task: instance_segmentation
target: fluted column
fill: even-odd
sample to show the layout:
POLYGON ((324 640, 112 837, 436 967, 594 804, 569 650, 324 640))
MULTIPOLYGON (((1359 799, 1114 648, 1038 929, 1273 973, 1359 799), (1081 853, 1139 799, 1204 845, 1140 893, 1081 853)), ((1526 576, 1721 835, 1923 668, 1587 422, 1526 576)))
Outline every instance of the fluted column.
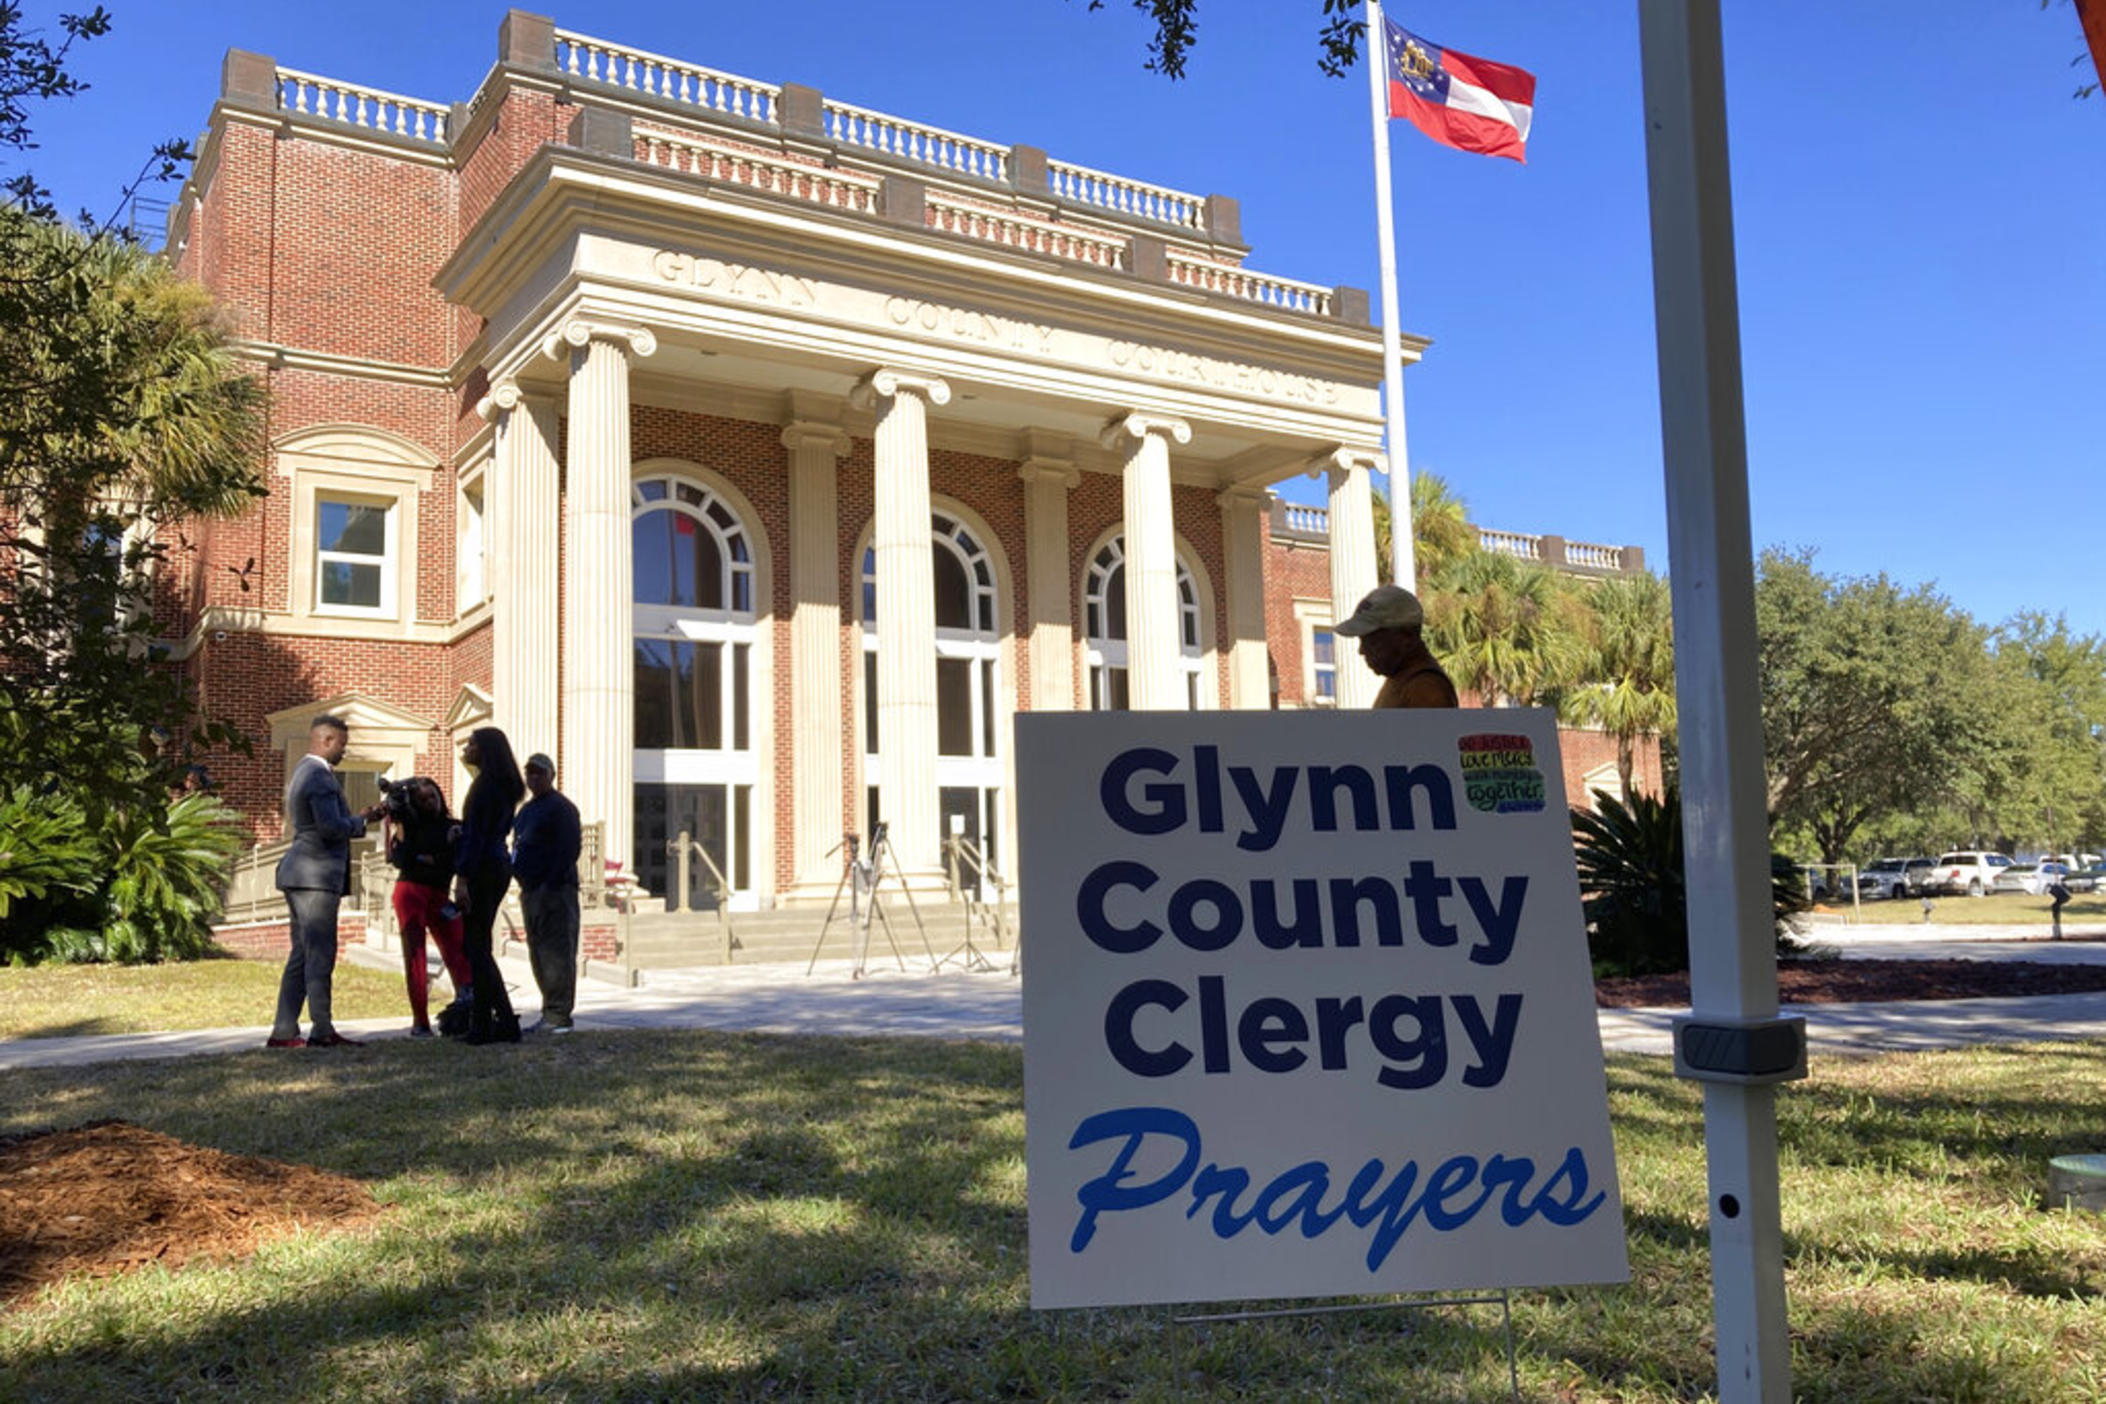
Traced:
MULTIPOLYGON (((1311 466, 1327 471, 1329 484, 1329 563, 1334 619, 1344 619, 1379 582, 1372 513, 1371 470, 1376 460, 1373 455, 1341 449, 1321 458, 1311 466)), ((1336 669, 1338 705, 1349 710, 1370 707, 1379 685, 1374 674, 1365 667, 1345 665, 1342 660, 1336 669)))
POLYGON ((1185 710, 1189 704, 1182 671, 1176 575, 1175 538, 1170 479, 1169 442, 1190 443, 1191 429, 1184 420, 1135 412, 1113 421, 1101 434, 1103 446, 1123 453, 1124 556, 1129 698, 1133 710, 1185 710))
POLYGON ((648 329, 604 326, 573 320, 545 340, 542 351, 551 358, 567 359, 569 370, 566 451, 563 739, 564 788, 586 822, 604 823, 605 855, 634 869, 633 828, 634 677, 629 356, 649 357, 657 343, 648 329))
POLYGON ((944 379, 887 369, 875 372, 856 386, 850 402, 876 411, 874 552, 876 579, 878 778, 881 808, 901 875, 918 885, 941 880, 937 764, 938 752, 932 536, 926 415, 928 404, 947 404, 951 391, 944 379))
POLYGON ((1077 705, 1073 663, 1073 599, 1075 592, 1069 537, 1069 494, 1079 481, 1079 473, 1065 453, 1066 443, 1033 433, 1018 475, 1026 484, 1027 581, 1031 622, 1028 653, 1031 676, 1031 706, 1034 711, 1071 710, 1077 705))
POLYGON ((515 380, 500 380, 477 405, 478 414, 495 426, 495 455, 485 492, 491 519, 489 558, 492 590, 492 661, 493 723, 503 729, 521 756, 559 747, 559 504, 555 406, 549 401, 524 396, 515 380))
POLYGON ((1228 488, 1216 497, 1221 509, 1226 574, 1225 597, 1229 641, 1230 706, 1237 709, 1268 709, 1271 703, 1264 606, 1263 565, 1264 536, 1268 521, 1268 496, 1262 488, 1228 488))
POLYGON ((841 611, 836 470, 851 441, 837 424, 794 418, 781 435, 789 456, 792 735, 792 809, 794 897, 821 899, 836 890, 841 870, 839 858, 827 856, 840 840, 844 782, 840 631, 841 611))

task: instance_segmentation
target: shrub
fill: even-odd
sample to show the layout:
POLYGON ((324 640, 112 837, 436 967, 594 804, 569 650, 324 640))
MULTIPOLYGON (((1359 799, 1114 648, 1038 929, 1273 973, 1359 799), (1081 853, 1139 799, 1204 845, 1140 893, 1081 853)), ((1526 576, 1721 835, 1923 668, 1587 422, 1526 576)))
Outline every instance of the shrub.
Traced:
POLYGON ((69 802, 19 793, 0 806, 0 854, 33 854, 26 863, 0 856, 0 895, 21 889, 0 939, 0 956, 15 964, 49 960, 141 963, 169 959, 193 959, 210 952, 210 924, 220 910, 228 863, 242 842, 222 803, 204 794, 183 795, 160 810, 111 810, 100 832, 91 832, 83 812, 69 802))
MULTIPOLYGON (((1681 812, 1678 791, 1671 786, 1663 798, 1639 793, 1626 802, 1597 790, 1595 813, 1573 810, 1577 866, 1592 959, 1598 975, 1638 975, 1684 971, 1689 965, 1681 812)), ((1775 929, 1780 951, 1794 947, 1786 920, 1806 907, 1799 868, 1787 856, 1771 854, 1771 886, 1775 929)))

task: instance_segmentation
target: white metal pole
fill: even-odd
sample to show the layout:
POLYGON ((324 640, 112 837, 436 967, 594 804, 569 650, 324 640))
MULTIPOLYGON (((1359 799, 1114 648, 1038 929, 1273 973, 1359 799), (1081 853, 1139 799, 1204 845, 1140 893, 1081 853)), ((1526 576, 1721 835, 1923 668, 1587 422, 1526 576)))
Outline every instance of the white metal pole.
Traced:
MULTIPOLYGON (((1692 1019, 1743 1054, 1760 1039, 1772 1048, 1794 1025, 1778 1019, 1741 372, 1718 0, 1640 0, 1661 409, 1673 604, 1692 987, 1692 1019)), ((1678 1041, 1678 1071, 1703 1079, 1719 1399, 1727 1404, 1787 1404, 1791 1395, 1773 1081, 1771 1066, 1736 1077, 1707 1053, 1707 1071, 1689 1071, 1678 1041)), ((1798 1066, 1803 1076, 1803 1026, 1798 1026, 1798 1066)))
POLYGON ((1387 39, 1379 0, 1365 0, 1367 49, 1366 58, 1370 84, 1379 252, 1381 329, 1384 370, 1384 399, 1391 526, 1393 582, 1409 589, 1415 587, 1415 576, 1410 487, 1403 398, 1401 328, 1398 300, 1388 124, 1387 39))

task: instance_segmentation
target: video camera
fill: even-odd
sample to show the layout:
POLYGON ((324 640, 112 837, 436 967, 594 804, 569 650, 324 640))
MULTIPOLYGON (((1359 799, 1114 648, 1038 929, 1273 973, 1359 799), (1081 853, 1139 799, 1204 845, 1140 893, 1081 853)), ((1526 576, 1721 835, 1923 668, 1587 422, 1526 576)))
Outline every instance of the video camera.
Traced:
POLYGON ((436 782, 427 777, 414 776, 398 781, 392 781, 378 776, 377 781, 388 818, 398 825, 406 825, 418 816, 415 801, 415 793, 420 786, 430 785, 436 788, 436 782))

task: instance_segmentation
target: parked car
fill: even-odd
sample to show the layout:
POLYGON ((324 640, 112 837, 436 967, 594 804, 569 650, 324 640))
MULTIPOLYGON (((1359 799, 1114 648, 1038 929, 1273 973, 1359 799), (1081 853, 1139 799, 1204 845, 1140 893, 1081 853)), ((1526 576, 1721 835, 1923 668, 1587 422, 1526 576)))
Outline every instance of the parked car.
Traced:
POLYGON ((1997 876, 2005 869, 2013 865, 2014 859, 1999 853, 1975 850, 1948 852, 1937 859, 1923 881, 1925 890, 1945 894, 1964 893, 1971 896, 1985 895, 1992 887, 1997 876))
POLYGON ((2088 867, 2072 872, 2065 881, 2065 885, 2074 893, 2089 893, 2106 890, 2106 864, 2094 864, 2088 867))
POLYGON ((1858 880, 1859 896, 1868 899, 1894 899, 1914 895, 1922 886, 1925 878, 1933 868, 1933 859, 1923 856, 1909 858, 1880 858, 1861 871, 1858 880))
POLYGON ((1992 887, 1995 892, 2016 892, 2040 896, 2056 881, 2066 878, 2070 870, 2065 864, 2051 860, 2035 864, 2014 864, 2003 869, 1994 880, 1992 887))

